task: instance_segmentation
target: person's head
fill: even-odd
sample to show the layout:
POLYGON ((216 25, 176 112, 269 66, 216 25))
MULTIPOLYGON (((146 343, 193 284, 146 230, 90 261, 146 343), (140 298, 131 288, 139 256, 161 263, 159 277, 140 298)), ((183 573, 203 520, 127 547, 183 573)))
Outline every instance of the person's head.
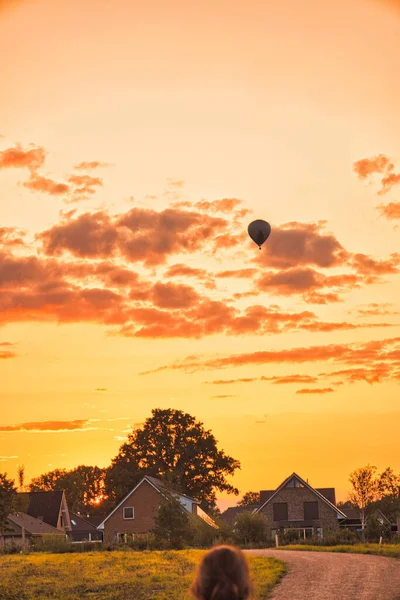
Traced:
POLYGON ((203 558, 199 566, 198 571, 191 588, 192 593, 196 600, 249 600, 252 596, 252 588, 251 584, 248 564, 245 555, 238 549, 231 546, 217 546, 209 551, 203 558))

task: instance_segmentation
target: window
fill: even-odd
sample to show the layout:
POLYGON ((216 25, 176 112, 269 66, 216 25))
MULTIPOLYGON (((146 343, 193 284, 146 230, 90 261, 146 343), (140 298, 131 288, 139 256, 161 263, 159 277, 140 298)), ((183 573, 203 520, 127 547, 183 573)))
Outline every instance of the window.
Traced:
POLYGON ((123 510, 123 518, 127 520, 130 519, 134 519, 134 508, 132 507, 124 507, 123 510))
POLYGON ((304 519, 307 520, 312 520, 319 519, 319 511, 318 502, 316 501, 314 502, 304 502, 304 519))
POLYGON ((274 503, 273 506, 273 520, 276 521, 287 521, 288 519, 288 504, 286 503, 274 503))
POLYGON ((286 485, 285 487, 288 488, 304 488, 304 484, 296 478, 294 477, 292 477, 286 485))
POLYGON ((60 526, 63 527, 63 516, 60 516, 60 526))

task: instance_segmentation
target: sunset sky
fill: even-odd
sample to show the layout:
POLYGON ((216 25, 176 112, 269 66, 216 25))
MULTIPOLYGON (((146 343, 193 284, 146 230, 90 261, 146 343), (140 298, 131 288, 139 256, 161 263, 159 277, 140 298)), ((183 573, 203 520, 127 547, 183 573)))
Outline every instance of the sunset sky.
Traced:
MULTIPOLYGON (((220 447, 243 464, 231 481, 242 491, 274 488, 294 471, 317 487, 336 486, 338 499, 346 498, 349 472, 368 463, 400 471, 400 3, 387 0, 290 0, 283 2, 252 0, 113 0, 0 0, 0 470, 15 478, 18 464, 25 464, 27 481, 47 470, 84 464, 107 466, 130 430, 145 420, 154 407, 182 409, 195 416, 214 432, 220 447), (247 236, 247 224, 257 217, 271 222, 272 233, 261 252, 247 236)), ((237 498, 221 496, 220 506, 234 505, 237 498)))

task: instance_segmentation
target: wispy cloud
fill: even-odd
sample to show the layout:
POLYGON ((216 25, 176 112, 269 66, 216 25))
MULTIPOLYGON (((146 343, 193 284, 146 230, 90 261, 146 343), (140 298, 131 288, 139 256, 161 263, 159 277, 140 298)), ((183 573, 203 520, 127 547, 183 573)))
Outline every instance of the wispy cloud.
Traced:
POLYGON ((83 420, 61 421, 50 421, 28 422, 22 423, 15 425, 8 425, 0 426, 0 431, 7 432, 19 432, 23 431, 38 432, 56 432, 87 431, 96 428, 90 427, 86 427, 89 421, 85 419, 83 420))

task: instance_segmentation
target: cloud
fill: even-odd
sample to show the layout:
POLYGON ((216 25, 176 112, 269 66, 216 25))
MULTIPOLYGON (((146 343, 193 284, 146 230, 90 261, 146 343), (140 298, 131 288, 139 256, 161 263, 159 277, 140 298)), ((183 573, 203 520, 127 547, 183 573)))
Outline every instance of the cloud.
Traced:
POLYGON ((74 168, 76 170, 88 170, 107 167, 112 166, 112 163, 103 162, 97 161, 91 161, 85 162, 85 161, 75 165, 74 168))
POLYGON ((382 216, 383 216, 390 220, 396 220, 400 219, 400 202, 391 202, 385 205, 380 205, 377 207, 382 216))
POLYGON ((389 259, 383 260, 377 260, 372 257, 362 254, 356 254, 352 255, 351 262, 352 265, 357 272, 366 275, 394 274, 399 272, 400 260, 400 254, 398 253, 391 254, 389 259))
POLYGON ((192 307, 200 302, 200 295, 190 286, 171 283, 165 283, 157 282, 154 286, 152 292, 152 298, 154 306, 164 309, 179 309, 192 307))
POLYGON ((52 256, 59 256, 66 252, 81 258, 93 258, 110 257, 116 253, 118 234, 110 216, 106 213, 101 211, 94 213, 86 213, 74 218, 66 218, 61 224, 56 225, 40 234, 36 237, 42 242, 45 253, 52 256))
POLYGON ((31 172, 40 168, 44 163, 46 155, 44 148, 40 147, 34 147, 25 151, 18 143, 15 147, 0 151, 0 169, 9 168, 28 168, 31 172))
POLYGON ((394 378, 397 376, 399 371, 393 368, 391 364, 377 364, 367 369, 365 366, 358 368, 343 369, 326 373, 321 373, 319 377, 327 377, 331 378, 340 377, 344 378, 349 383, 354 383, 363 381, 369 384, 380 383, 386 380, 394 378))
POLYGON ((78 201, 85 200, 96 193, 96 187, 103 187, 103 180, 100 178, 85 174, 86 175, 72 175, 68 177, 68 181, 73 187, 72 193, 68 199, 69 203, 78 201))
POLYGON ((96 388, 96 390, 94 391, 100 392, 104 392, 108 391, 107 388, 96 388))
POLYGON ((235 394, 223 394, 219 395, 215 395, 211 397, 214 399, 224 399, 237 397, 237 395, 235 394))
POLYGON ((264 376, 260 378, 263 381, 270 381, 274 384, 283 384, 306 383, 316 383, 319 378, 308 375, 304 375, 294 374, 296 375, 278 376, 266 377, 264 376))
POLYGON ((393 304, 389 303, 370 303, 366 305, 361 305, 366 307, 364 308, 359 308, 349 312, 356 312, 358 317, 381 316, 395 315, 400 314, 400 312, 393 310, 393 304))
POLYGON ((290 222, 274 228, 268 241, 268 246, 265 252, 259 253, 255 261, 264 266, 271 268, 284 269, 314 266, 325 268, 329 268, 346 264, 349 254, 342 246, 333 234, 322 232, 326 222, 320 221, 315 223, 290 222))
POLYGON ((70 186, 64 183, 57 182, 49 178, 41 176, 33 172, 30 179, 24 182, 23 186, 33 191, 45 193, 55 196, 59 196, 67 194, 70 190, 70 186))
MULTIPOLYGON (((11 456, 0 456, 0 462, 8 462, 10 460, 14 460, 19 458, 19 456, 13 455, 11 456)), ((5 438, 0 438, 3 439, 5 438)))
POLYGON ((326 304, 340 301, 339 293, 361 287, 364 280, 360 275, 354 274, 344 274, 332 276, 328 276, 309 267, 296 267, 280 271, 264 273, 255 283, 256 289, 284 296, 291 296, 294 294, 302 295, 305 302, 319 304, 326 304))
POLYGON ((227 227, 227 222, 221 218, 204 216, 200 213, 167 209, 159 212, 150 209, 134 208, 127 212, 113 217, 102 211, 64 218, 63 222, 39 234, 38 238, 42 241, 44 251, 49 255, 61 255, 67 252, 82 258, 109 258, 113 256, 122 256, 130 262, 142 262, 147 266, 163 265, 169 255, 199 251, 208 244, 212 244, 217 232, 227 227))
POLYGON ((26 231, 24 230, 12 227, 0 227, 0 250, 2 245, 3 248, 12 247, 23 247, 25 244, 23 237, 26 235, 26 231))
POLYGON ((387 193, 391 190, 393 186, 399 184, 400 182, 400 173, 389 173, 389 174, 382 178, 381 182, 382 186, 381 190, 378 191, 378 195, 382 195, 387 193))
POLYGON ((300 389, 296 391, 296 394, 323 394, 330 393, 335 391, 333 388, 329 387, 325 388, 306 388, 300 389))
MULTIPOLYGON (((18 357, 16 356, 18 355, 14 352, 10 350, 0 350, 0 360, 4 359, 5 360, 18 357)), ((1 344, 0 342, 0 347, 3 346, 3 347, 8 345, 8 343, 6 342, 2 342, 1 344)))
POLYGON ((29 422, 8 426, 0 426, 0 431, 7 432, 27 431, 34 432, 62 432, 79 430, 84 431, 88 430, 85 426, 89 421, 85 419, 83 420, 61 421, 51 421, 29 422))
POLYGON ((366 158, 356 161, 353 165, 353 171, 358 175, 359 179, 364 180, 370 176, 377 173, 385 173, 394 169, 394 165, 384 154, 380 154, 376 156, 371 158, 366 158))
POLYGON ((386 362, 396 366, 400 361, 400 337, 357 344, 334 344, 318 346, 298 347, 289 349, 260 351, 240 354, 235 354, 210 358, 198 356, 190 356, 180 361, 148 371, 146 374, 167 370, 180 370, 191 373, 203 370, 228 368, 233 367, 291 363, 296 364, 325 362, 342 363, 353 365, 360 363, 386 362))
POLYGON ((243 269, 229 270, 218 272, 214 275, 218 278, 238 278, 242 279, 251 278, 258 272, 257 269, 251 268, 245 268, 243 269))
POLYGON ((359 179, 364 180, 368 179, 373 175, 379 174, 380 176, 381 189, 376 193, 379 195, 383 195, 389 192, 393 186, 400 183, 400 173, 394 173, 394 163, 389 158, 382 154, 381 154, 374 157, 362 159, 354 163, 353 168, 354 172, 358 175, 359 179))
POLYGON ((251 383, 257 381, 267 381, 272 383, 276 385, 287 384, 310 383, 315 383, 318 381, 318 377, 314 377, 309 375, 297 374, 281 376, 266 376, 246 378, 241 378, 226 380, 219 380, 209 381, 203 382, 207 384, 220 385, 243 383, 251 383))

